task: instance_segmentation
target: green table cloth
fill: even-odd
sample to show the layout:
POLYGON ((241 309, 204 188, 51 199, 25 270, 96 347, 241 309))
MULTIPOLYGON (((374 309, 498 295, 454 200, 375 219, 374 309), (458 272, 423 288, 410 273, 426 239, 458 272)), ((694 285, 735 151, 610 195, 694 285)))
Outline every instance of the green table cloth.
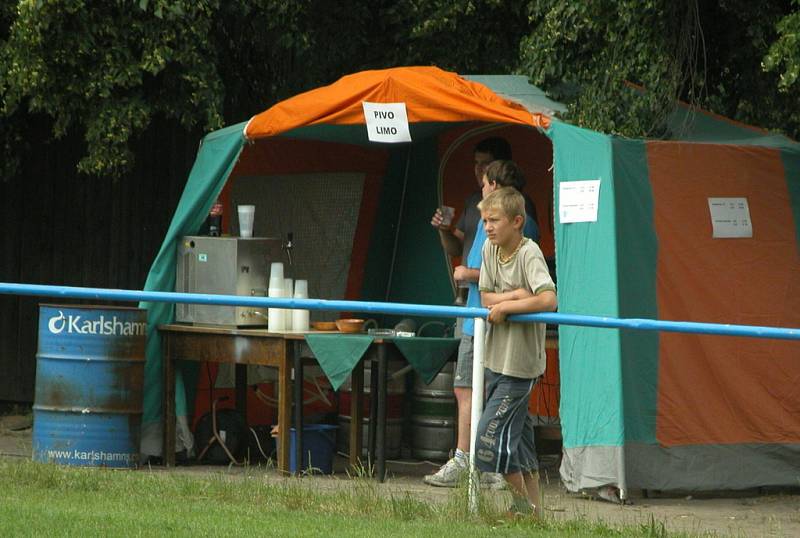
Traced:
MULTIPOLYGON (((373 336, 360 334, 306 334, 305 338, 321 368, 331 383, 333 389, 337 391, 352 370, 367 351, 375 339, 373 336)), ((382 340, 393 343, 413 368, 422 376, 426 383, 430 383, 457 349, 459 344, 458 338, 412 337, 400 337, 388 338, 384 337, 382 340)))
POLYGON ((391 340, 410 364, 422 377, 426 384, 430 384, 458 347, 460 339, 454 338, 430 337, 396 337, 391 340))
POLYGON ((305 339, 323 371, 331 383, 333 390, 337 391, 367 350, 374 340, 374 336, 357 334, 353 335, 335 334, 326 335, 318 334, 306 334, 305 339))

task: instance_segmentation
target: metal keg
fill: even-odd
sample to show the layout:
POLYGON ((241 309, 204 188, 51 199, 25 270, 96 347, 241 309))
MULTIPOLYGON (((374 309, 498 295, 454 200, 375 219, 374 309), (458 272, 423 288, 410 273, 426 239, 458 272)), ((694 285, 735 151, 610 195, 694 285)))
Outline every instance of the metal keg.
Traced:
MULTIPOLYGON (((405 374, 395 375, 405 367, 404 361, 389 361, 388 365, 387 394, 387 419, 402 418, 403 414, 403 402, 406 390, 405 383, 405 374)), ((339 390, 339 414, 350 417, 351 393, 352 379, 349 375, 342 384, 339 390)), ((371 392, 370 386, 371 382, 371 371, 370 367, 364 367, 364 394, 362 400, 362 416, 368 419, 370 410, 371 392)))
MULTIPOLYGON (((400 457, 401 453, 401 445, 403 418, 387 418, 386 427, 386 436, 385 457, 388 459, 396 459, 400 457)), ((345 415, 339 415, 338 420, 337 451, 349 455, 349 442, 352 417, 345 415)), ((362 418, 362 458, 366 458, 368 446, 368 418, 362 418)))
POLYGON ((412 456, 417 459, 446 460, 455 445, 455 437, 457 421, 457 408, 453 388, 454 362, 446 364, 440 373, 434 378, 430 384, 426 384, 420 375, 416 375, 412 405, 411 428, 411 438, 412 456))

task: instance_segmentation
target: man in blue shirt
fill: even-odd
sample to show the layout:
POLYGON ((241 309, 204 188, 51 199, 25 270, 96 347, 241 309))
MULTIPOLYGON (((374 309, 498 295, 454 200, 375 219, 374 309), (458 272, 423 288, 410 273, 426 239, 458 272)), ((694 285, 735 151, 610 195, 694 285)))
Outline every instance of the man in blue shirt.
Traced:
MULTIPOLYGON (((457 485, 463 472, 467 469, 469 460, 469 444, 471 416, 473 350, 474 322, 473 318, 466 318, 463 324, 454 379, 454 392, 457 400, 458 420, 458 435, 455 455, 435 473, 425 476, 424 481, 430 485, 444 487, 453 487, 457 485)), ((481 299, 477 284, 480 274, 482 248, 487 236, 482 222, 478 220, 470 249, 462 259, 463 265, 457 266, 454 271, 454 278, 458 281, 468 282, 469 286, 466 307, 481 307, 481 299)), ((483 169, 483 174, 480 180, 482 198, 501 187, 512 187, 521 192, 525 185, 525 178, 518 166, 511 159, 496 160, 483 169)), ((531 201, 526 197, 526 217, 523 234, 537 242, 539 241, 539 229, 535 219, 536 213, 531 201)), ((483 473, 481 480, 484 485, 491 487, 503 487, 503 477, 495 473, 483 473)))

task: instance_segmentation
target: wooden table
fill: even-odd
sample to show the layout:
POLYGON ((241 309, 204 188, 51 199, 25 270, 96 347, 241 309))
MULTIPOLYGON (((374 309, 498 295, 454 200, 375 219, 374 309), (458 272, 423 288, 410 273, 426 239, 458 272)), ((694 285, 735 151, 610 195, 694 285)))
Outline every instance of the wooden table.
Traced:
MULTIPOLYGON (((292 399, 295 403, 295 452, 296 470, 300 471, 302 459, 302 436, 303 366, 313 362, 301 356, 301 345, 304 340, 304 333, 271 333, 263 329, 245 329, 174 324, 158 326, 162 339, 163 363, 163 411, 164 461, 166 466, 175 466, 175 360, 185 360, 205 362, 232 363, 236 365, 236 409, 246 416, 246 365, 253 364, 278 368, 278 471, 289 473, 291 411, 292 399), (290 398, 290 386, 294 370, 294 395, 290 398)), ((363 358, 352 372, 352 381, 350 447, 350 463, 354 468, 358 465, 361 452, 361 434, 363 383, 363 358)), ((384 430, 378 433, 378 460, 382 455, 384 430)))

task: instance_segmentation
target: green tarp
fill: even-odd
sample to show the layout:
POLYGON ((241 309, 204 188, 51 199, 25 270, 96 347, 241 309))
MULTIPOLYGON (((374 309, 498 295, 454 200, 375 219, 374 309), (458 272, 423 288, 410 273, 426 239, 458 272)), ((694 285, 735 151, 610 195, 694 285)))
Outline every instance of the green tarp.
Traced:
MULTIPOLYGON (((195 233, 204 221, 233 168, 244 144, 243 131, 245 124, 241 123, 212 133, 203 139, 183 193, 160 250, 152 266, 145 284, 145 291, 174 291, 177 241, 183 236, 195 233)), ((161 343, 156 327, 174 321, 174 305, 167 303, 144 303, 139 306, 148 310, 148 323, 142 427, 142 454, 161 455, 162 383, 161 343)), ((193 387, 196 382, 197 366, 180 367, 176 373, 176 415, 184 418, 186 413, 185 383, 193 387)))

